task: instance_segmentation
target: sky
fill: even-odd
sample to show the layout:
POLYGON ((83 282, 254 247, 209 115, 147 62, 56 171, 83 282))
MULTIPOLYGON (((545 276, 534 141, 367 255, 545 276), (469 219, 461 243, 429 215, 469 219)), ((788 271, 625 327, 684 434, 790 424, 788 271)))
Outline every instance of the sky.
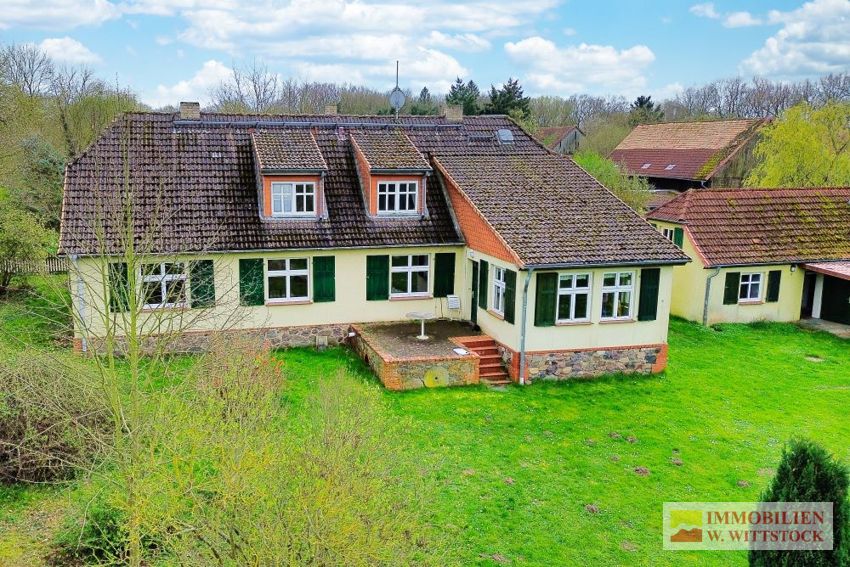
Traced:
POLYGON ((492 0, 467 2, 443 0, 4 0, 0 9, 0 42, 36 44, 61 63, 88 65, 103 78, 134 89, 145 103, 155 107, 191 100, 207 103, 211 89, 230 75, 232 66, 261 61, 273 72, 300 80, 363 84, 383 90, 394 87, 396 59, 400 62, 400 86, 417 92, 425 85, 433 92, 445 92, 456 77, 475 80, 483 90, 510 77, 519 78, 527 94, 571 95, 576 94, 671 97, 682 88, 736 75, 790 81, 850 70, 850 0, 783 0, 694 2, 674 0, 639 2, 632 0, 492 0))

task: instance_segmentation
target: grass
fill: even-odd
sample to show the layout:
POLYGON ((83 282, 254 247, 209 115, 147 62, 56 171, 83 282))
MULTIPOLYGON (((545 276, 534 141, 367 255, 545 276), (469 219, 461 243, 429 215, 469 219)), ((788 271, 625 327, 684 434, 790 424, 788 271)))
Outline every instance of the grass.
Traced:
MULTIPOLYGON (((614 564, 645 565, 713 565, 746 564, 746 554, 735 552, 668 552, 661 550, 661 509, 664 501, 756 501, 771 478, 784 442, 794 436, 806 436, 820 443, 846 463, 850 464, 848 407, 850 403, 850 342, 783 324, 724 325, 708 329, 676 319, 671 322, 669 367, 666 375, 654 377, 617 377, 559 384, 543 383, 497 391, 479 387, 383 394, 389 412, 413 419, 408 434, 436 482, 433 522, 455 543, 463 564, 493 565, 614 564), (649 476, 636 475, 635 467, 647 467, 649 476), (597 506, 598 514, 586 511, 588 503, 597 506)), ((322 376, 347 368, 353 376, 369 377, 368 370, 346 350, 332 349, 323 353, 297 349, 282 353, 290 379, 285 402, 296 408, 322 376)), ((11 544, 5 526, 24 525, 43 499, 61 499, 57 490, 0 488, 0 552, 11 544)), ((14 301, 0 306, 0 324, 31 328, 14 301)), ((52 344, 50 325, 40 330, 39 344, 52 344)))

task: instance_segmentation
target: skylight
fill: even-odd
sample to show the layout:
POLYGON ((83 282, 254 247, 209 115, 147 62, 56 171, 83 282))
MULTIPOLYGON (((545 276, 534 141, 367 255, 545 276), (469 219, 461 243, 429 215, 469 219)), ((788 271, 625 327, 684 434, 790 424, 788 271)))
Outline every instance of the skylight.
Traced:
POLYGON ((665 170, 669 171, 674 169, 676 166, 676 164, 668 164, 665 168, 665 170))
POLYGON ((498 139, 501 144, 513 144, 514 140, 513 132, 509 129, 499 129, 497 132, 498 139))
POLYGON ((641 167, 641 169, 646 169, 650 168, 651 164, 652 163, 644 163, 641 167))

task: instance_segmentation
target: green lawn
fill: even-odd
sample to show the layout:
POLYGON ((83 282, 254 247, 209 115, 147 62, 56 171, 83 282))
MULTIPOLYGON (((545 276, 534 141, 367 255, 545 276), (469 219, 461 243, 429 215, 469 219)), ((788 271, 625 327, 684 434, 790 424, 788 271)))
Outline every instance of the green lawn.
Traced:
MULTIPOLYGON (((710 330, 680 320, 671 322, 669 367, 665 376, 605 379, 492 390, 479 387, 383 394, 389 412, 413 418, 408 433, 426 463, 433 463, 435 522, 457 546, 463 564, 553 565, 560 564, 614 565, 745 564, 745 554, 728 552, 674 553, 661 550, 661 509, 664 501, 755 501, 770 479, 784 441, 795 435, 811 437, 850 465, 850 370, 850 342, 784 325, 724 326, 710 330), (635 467, 649 468, 649 476, 635 474, 635 467), (598 514, 586 511, 587 504, 598 506, 598 514)), ((334 349, 321 353, 301 349, 281 353, 289 372, 287 403, 297 406, 319 379, 343 366, 353 369, 352 375, 372 380, 364 366, 345 351, 334 349)), ((0 499, 0 552, 4 544, 4 528, 25 522, 30 503, 44 499, 44 493, 5 489, 0 499)), ((13 305, 0 306, 0 325, 30 329, 13 305)))

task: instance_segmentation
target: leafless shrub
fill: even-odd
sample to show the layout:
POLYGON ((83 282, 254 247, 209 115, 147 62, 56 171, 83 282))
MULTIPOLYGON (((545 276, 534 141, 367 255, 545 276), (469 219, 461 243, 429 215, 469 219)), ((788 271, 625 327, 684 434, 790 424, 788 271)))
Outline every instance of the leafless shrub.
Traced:
POLYGON ((41 482, 67 479, 80 469, 87 468, 108 445, 110 428, 107 408, 95 376, 81 364, 70 359, 61 359, 34 349, 14 353, 4 349, 0 353, 0 480, 41 482))

